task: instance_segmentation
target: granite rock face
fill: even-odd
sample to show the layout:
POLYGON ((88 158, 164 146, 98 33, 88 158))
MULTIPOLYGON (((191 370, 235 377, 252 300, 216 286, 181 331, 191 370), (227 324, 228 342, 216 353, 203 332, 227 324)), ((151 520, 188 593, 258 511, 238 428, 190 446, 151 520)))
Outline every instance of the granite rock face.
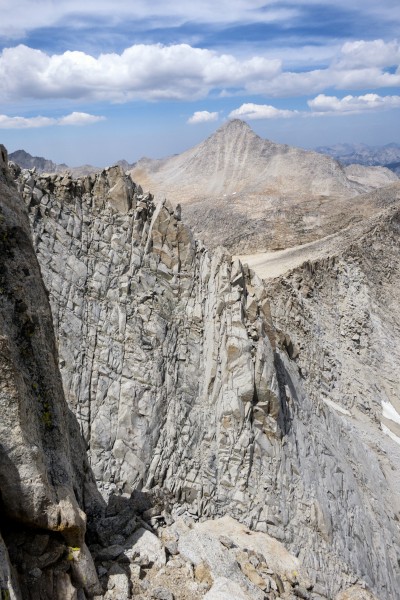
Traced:
MULTIPOLYGON (((270 316, 275 294, 268 296, 260 279, 221 249, 211 253, 194 240, 177 212, 166 202, 157 205, 116 166, 95 176, 77 179, 23 172, 18 182, 29 210, 35 246, 52 308, 65 395, 79 422, 93 470, 104 496, 128 494, 141 488, 161 490, 169 515, 189 514, 194 518, 231 515, 254 530, 266 533, 283 542, 308 569, 314 598, 333 598, 339 591, 363 581, 382 598, 393 599, 399 586, 399 534, 392 509, 380 493, 386 484, 384 469, 359 431, 328 404, 318 402, 299 367, 296 349, 290 338, 275 330, 270 316)), ((279 295, 278 306, 273 311, 280 327, 286 310, 279 295)))
POLYGON ((90 594, 98 589, 98 580, 91 557, 85 545, 86 515, 84 510, 99 503, 99 498, 91 475, 78 425, 64 398, 49 302, 32 244, 27 211, 13 184, 7 166, 7 151, 0 146, 0 393, 1 418, 0 425, 0 488, 1 492, 0 585, 2 598, 76 598, 77 589, 90 594), (85 556, 85 581, 80 585, 75 585, 73 571, 79 571, 85 556), (72 565, 68 557, 70 546, 80 550, 72 565))
MULTIPOLYGON (((399 578, 399 541, 396 524, 399 518, 400 476, 400 411, 398 366, 400 358, 399 290, 400 286, 399 252, 400 211, 398 202, 361 226, 349 229, 340 239, 341 243, 332 245, 329 255, 311 260, 266 283, 274 324, 280 331, 281 343, 290 354, 296 353, 296 362, 302 374, 304 389, 320 414, 336 415, 335 421, 351 434, 354 458, 349 458, 357 486, 361 494, 352 507, 348 505, 348 515, 353 514, 354 543, 359 546, 359 557, 366 551, 370 565, 363 568, 371 572, 379 561, 377 553, 385 557, 387 568, 382 573, 380 594, 385 598, 396 597, 387 585, 389 578, 399 578), (370 526, 375 520, 388 534, 387 543, 376 538, 377 529, 370 526), (370 516, 358 521, 360 503, 370 516)), ((334 482, 335 476, 327 479, 331 505, 325 505, 324 511, 332 512, 340 503, 337 496, 342 493, 334 482)), ((316 452, 323 456, 325 443, 321 440, 316 452)), ((339 435, 343 442, 342 435, 331 430, 329 443, 339 435)), ((311 449, 312 440, 304 440, 304 444, 311 449)))
POLYGON ((283 421, 273 352, 268 335, 268 305, 264 303, 265 291, 221 250, 213 255, 193 241, 189 229, 179 221, 169 204, 154 205, 149 196, 144 196, 118 168, 112 168, 93 180, 38 179, 29 198, 36 249, 50 296, 59 344, 60 366, 69 403, 76 413, 86 440, 93 470, 106 493, 115 490, 130 492, 134 488, 158 484, 169 489, 176 501, 193 503, 201 513, 212 514, 215 510, 214 494, 225 504, 235 495, 237 505, 246 504, 246 482, 254 451, 254 436, 259 429, 269 431, 272 437, 280 438, 283 421), (218 435, 209 437, 210 421, 218 425, 218 435), (235 487, 240 479, 243 483, 241 493, 235 487), (118 205, 113 194, 116 189, 118 193, 118 205), (35 198, 42 193, 40 205, 35 198), (119 201, 123 190, 124 203, 119 201))

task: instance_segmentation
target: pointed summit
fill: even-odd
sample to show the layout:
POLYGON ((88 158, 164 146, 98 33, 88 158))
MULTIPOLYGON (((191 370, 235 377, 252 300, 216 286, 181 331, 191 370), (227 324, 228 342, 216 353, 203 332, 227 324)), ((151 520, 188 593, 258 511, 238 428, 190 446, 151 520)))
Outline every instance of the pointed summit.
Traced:
POLYGON ((244 130, 251 131, 254 133, 250 126, 249 127, 248 123, 240 119, 236 118, 232 119, 230 119, 223 123, 219 129, 216 131, 229 130, 242 131, 244 130))
POLYGON ((132 178, 155 193, 159 190, 166 190, 169 196, 178 198, 184 202, 193 198, 223 196, 239 193, 250 189, 259 177, 257 163, 271 153, 272 143, 259 137, 246 122, 239 119, 234 119, 227 121, 205 140, 193 148, 179 155, 159 161, 153 161, 143 160, 139 161, 131 172, 132 178))
POLYGON ((223 244, 237 252, 240 237, 241 248, 262 249, 287 245, 293 245, 313 239, 314 231, 319 231, 320 235, 332 233, 333 219, 327 207, 324 219, 320 216, 320 202, 329 197, 346 202, 346 219, 351 217, 347 200, 363 192, 365 188, 356 180, 347 177, 341 165, 331 157, 273 142, 259 137, 246 122, 237 119, 227 121, 203 142, 181 154, 159 161, 139 161, 131 172, 133 180, 159 197, 167 197, 174 203, 182 203, 185 218, 189 218, 197 234, 209 245, 223 244), (302 202, 314 207, 303 223, 301 215, 304 208, 297 208, 302 202))
POLYGON ((350 197, 358 192, 357 185, 347 179, 343 170, 337 162, 329 157, 285 145, 275 143, 258 136, 244 120, 232 119, 227 121, 205 140, 193 148, 181 154, 159 161, 139 161, 131 172, 132 178, 144 187, 152 191, 169 197, 177 202, 188 203, 202 199, 222 198, 234 195, 254 195, 266 197, 293 196, 326 196, 333 195, 350 197))
POLYGON ((240 136, 251 137, 260 139, 259 137, 245 121, 236 118, 234 119, 230 119, 225 122, 210 136, 209 136, 208 140, 218 138, 224 137, 228 138, 232 138, 240 136))

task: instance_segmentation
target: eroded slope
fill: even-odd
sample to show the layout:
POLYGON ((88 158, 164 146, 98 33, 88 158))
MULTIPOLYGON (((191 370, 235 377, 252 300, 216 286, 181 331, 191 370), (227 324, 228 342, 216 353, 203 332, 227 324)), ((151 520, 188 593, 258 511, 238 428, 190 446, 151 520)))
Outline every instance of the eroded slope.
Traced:
POLYGON ((353 168, 347 171, 331 157, 262 139, 254 133, 246 123, 236 119, 225 124, 201 144, 179 155, 157 161, 145 159, 138 162, 130 172, 134 180, 159 197, 169 199, 174 205, 181 203, 184 220, 192 227, 195 235, 204 241, 209 249, 222 244, 235 254, 274 250, 310 242, 337 232, 343 227, 370 214, 375 206, 360 196, 397 181, 397 176, 386 169, 353 168))
MULTIPOLYGON (((59 344, 60 362, 65 392, 84 433, 93 470, 105 495, 131 491, 140 487, 159 488, 168 497, 173 516, 186 509, 193 517, 230 515, 282 541, 309 568, 315 598, 332 596, 360 578, 384 598, 394 598, 399 585, 398 556, 399 534, 392 506, 381 494, 386 485, 385 470, 364 432, 328 403, 320 401, 304 378, 304 369, 289 339, 275 333, 270 316, 270 304, 274 307, 275 293, 268 300, 260 280, 221 250, 212 254, 193 240, 190 231, 167 203, 157 206, 116 167, 92 178, 40 177, 26 172, 19 181, 29 208, 37 253, 49 292, 59 344)), ((283 295, 276 293, 277 303, 273 311, 279 327, 290 309, 282 304, 283 295)), ((320 348, 310 340, 310 354, 320 356, 320 348)))

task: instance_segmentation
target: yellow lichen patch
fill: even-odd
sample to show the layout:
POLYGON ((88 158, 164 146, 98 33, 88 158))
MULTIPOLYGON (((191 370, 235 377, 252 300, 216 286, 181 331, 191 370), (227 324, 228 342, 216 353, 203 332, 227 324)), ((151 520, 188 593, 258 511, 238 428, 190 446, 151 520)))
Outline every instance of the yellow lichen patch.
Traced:
POLYGON ((80 547, 70 547, 72 546, 68 547, 68 551, 67 560, 72 561, 79 557, 80 549, 81 551, 80 547))

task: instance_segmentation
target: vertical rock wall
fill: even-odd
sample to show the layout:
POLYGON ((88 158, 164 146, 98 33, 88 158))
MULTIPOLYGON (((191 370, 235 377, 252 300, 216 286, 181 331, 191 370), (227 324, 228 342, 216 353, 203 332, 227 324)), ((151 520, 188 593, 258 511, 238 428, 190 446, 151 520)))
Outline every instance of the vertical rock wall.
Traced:
POLYGON ((222 489, 224 497, 236 494, 238 503, 246 503, 246 486, 253 453, 255 432, 264 430, 279 438, 281 434, 279 420, 281 408, 273 352, 267 333, 265 294, 257 281, 251 282, 239 263, 234 263, 222 250, 212 255, 193 241, 190 233, 166 203, 155 207, 151 199, 132 189, 132 183, 119 172, 119 184, 114 184, 115 168, 99 177, 76 182, 58 178, 40 180, 29 203, 36 247, 50 296, 59 343, 60 362, 66 395, 79 420, 87 443, 93 469, 106 494, 114 490, 130 492, 134 487, 169 483, 177 500, 194 502, 197 489, 204 498, 201 512, 207 509, 207 498, 222 489), (126 185, 127 200, 122 214, 111 199, 115 185, 121 190, 126 185), (36 199, 37 189, 44 193, 39 205, 36 199), (239 484, 243 495, 233 489, 239 484))
POLYGON ((71 414, 64 399, 49 303, 33 248, 26 209, 11 182, 7 166, 7 155, 4 147, 0 146, 0 428, 0 572, 1 598, 72 598, 78 588, 90 593, 96 590, 97 576, 84 540, 86 525, 85 502, 96 501, 96 494, 76 420, 71 414), (77 547, 88 565, 85 584, 75 586, 72 582, 73 571, 79 572, 81 559, 77 559, 73 565, 68 561, 68 547, 77 547))
POLYGON ((23 173, 18 182, 29 209, 36 250, 50 298, 56 332, 65 394, 79 421, 95 476, 105 496, 115 493, 128 493, 143 486, 161 488, 176 514, 187 509, 194 517, 230 514, 255 529, 265 531, 284 542, 310 568, 316 592, 329 598, 346 584, 361 578, 384 597, 391 598, 398 587, 398 531, 388 507, 379 500, 386 479, 378 462, 355 428, 329 407, 318 404, 304 386, 289 341, 285 349, 278 350, 266 293, 259 279, 220 249, 212 254, 193 240, 189 230, 166 202, 156 206, 116 166, 96 176, 79 179, 23 173))

